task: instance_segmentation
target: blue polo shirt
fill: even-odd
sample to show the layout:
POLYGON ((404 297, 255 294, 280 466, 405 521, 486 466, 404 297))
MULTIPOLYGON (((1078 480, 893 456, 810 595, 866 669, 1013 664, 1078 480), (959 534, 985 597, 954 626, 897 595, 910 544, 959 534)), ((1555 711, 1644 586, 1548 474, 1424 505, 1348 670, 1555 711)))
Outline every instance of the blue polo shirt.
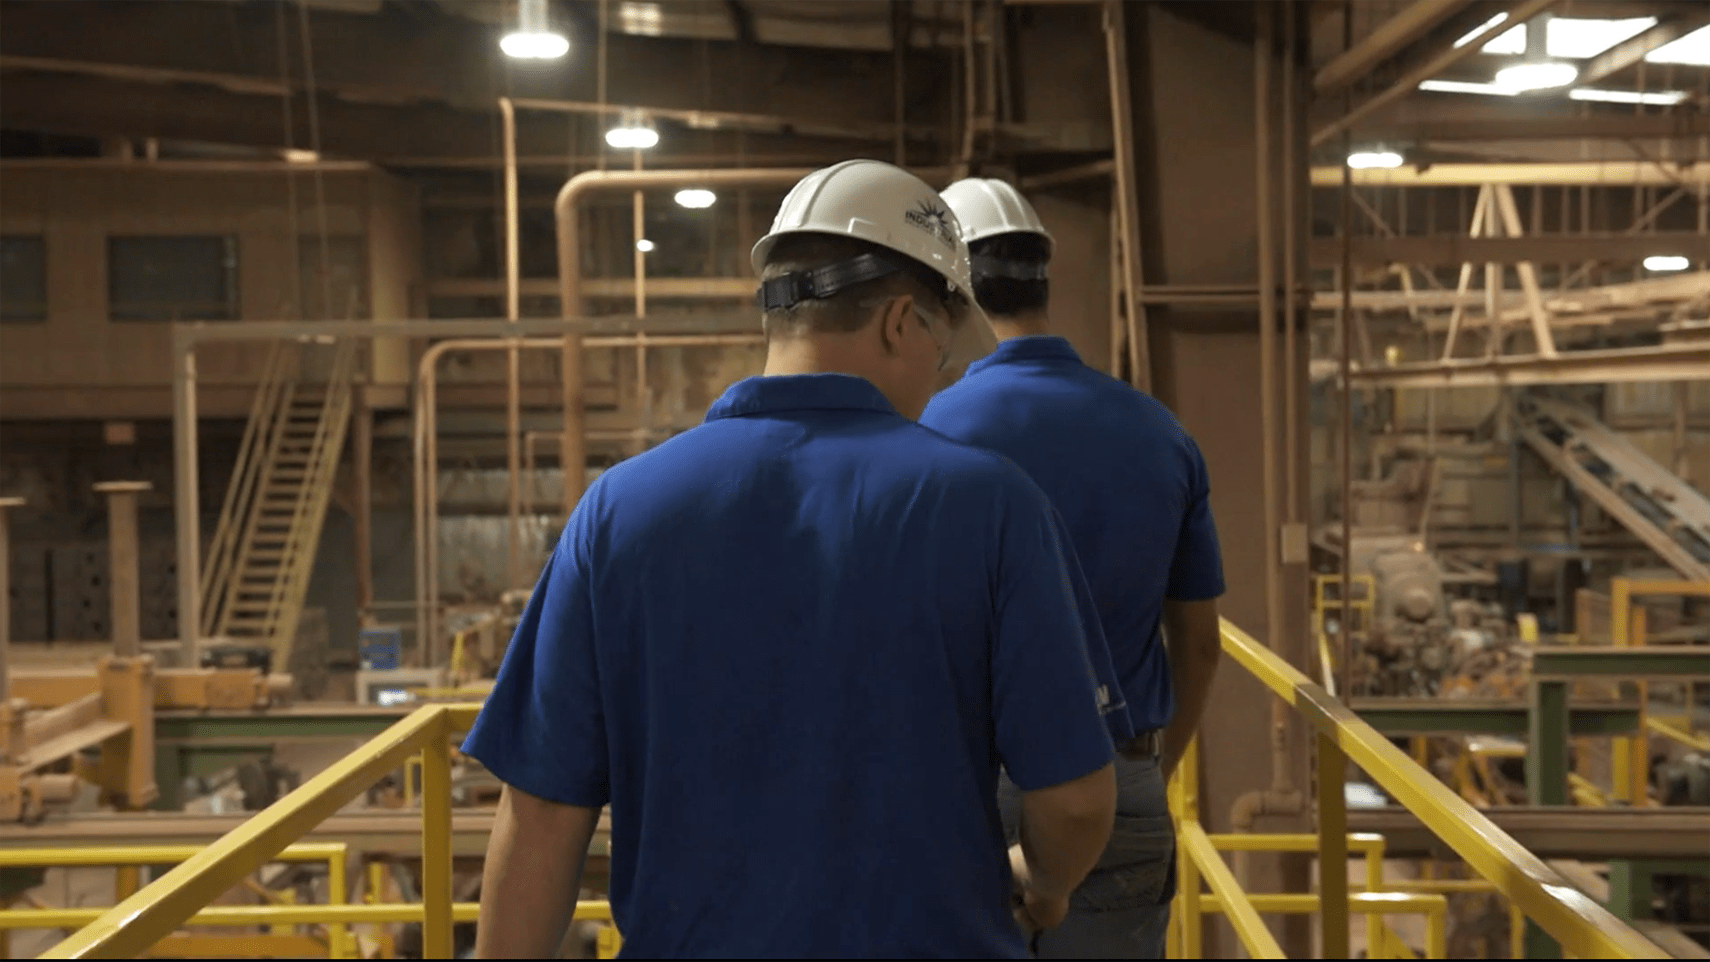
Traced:
POLYGON ((612 810, 610 898, 627 954, 639 957, 1026 957, 1009 909, 1010 876, 995 797, 1000 763, 1023 790, 1058 785, 1099 769, 1114 756, 1107 722, 1129 731, 1123 710, 1101 714, 1089 646, 1104 655, 1095 612, 1081 611, 1067 538, 1044 493, 1006 458, 949 440, 900 416, 868 381, 843 374, 750 378, 730 387, 697 428, 603 473, 578 505, 540 578, 479 719, 462 748, 506 783, 541 799, 612 810))
POLYGON ((962 379, 933 398, 920 422, 953 438, 1004 454, 1025 469, 1046 492, 1063 517, 1096 604, 1135 728, 1142 731, 1164 727, 1174 712, 1173 692, 1160 627, 1163 600, 1193 601, 1217 598, 1224 590, 1219 548, 1209 503, 1207 472, 1197 445, 1167 408, 1151 397, 1085 365, 1067 341, 1059 337, 1033 336, 1004 340, 992 354, 970 366, 962 379))

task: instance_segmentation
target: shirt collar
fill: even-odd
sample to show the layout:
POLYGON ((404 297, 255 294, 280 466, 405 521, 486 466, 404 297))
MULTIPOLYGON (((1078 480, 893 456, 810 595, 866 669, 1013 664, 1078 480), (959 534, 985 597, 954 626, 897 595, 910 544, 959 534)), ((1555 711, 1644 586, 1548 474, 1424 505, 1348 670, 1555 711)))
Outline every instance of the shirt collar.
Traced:
POLYGON ((868 411, 900 416, 879 390, 864 378, 847 374, 817 373, 800 375, 757 376, 747 378, 732 384, 709 409, 704 420, 709 421, 726 418, 789 411, 816 410, 868 411))
POLYGON ((1030 335, 1003 340, 992 353, 968 366, 966 374, 972 374, 986 367, 1000 364, 1025 361, 1065 361, 1080 364, 1081 359, 1070 343, 1062 337, 1046 335, 1030 335))

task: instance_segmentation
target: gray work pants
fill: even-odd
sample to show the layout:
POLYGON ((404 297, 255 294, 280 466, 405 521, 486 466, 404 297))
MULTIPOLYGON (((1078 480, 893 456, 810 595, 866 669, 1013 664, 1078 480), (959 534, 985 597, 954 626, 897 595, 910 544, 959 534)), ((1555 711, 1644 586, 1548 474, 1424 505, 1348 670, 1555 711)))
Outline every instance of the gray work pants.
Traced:
MULTIPOLYGON (((1163 959, 1175 877, 1175 834, 1167 806, 1165 786, 1156 758, 1137 760, 1118 755, 1115 765, 1118 786, 1116 819, 1111 838, 1099 862, 1070 899, 1069 913, 1060 925, 1036 935, 1032 953, 1038 959, 1087 959, 1100 958, 1163 959)), ((1020 813, 1020 792, 1004 773, 1000 778, 998 801, 1008 842, 1016 842, 1020 813)))

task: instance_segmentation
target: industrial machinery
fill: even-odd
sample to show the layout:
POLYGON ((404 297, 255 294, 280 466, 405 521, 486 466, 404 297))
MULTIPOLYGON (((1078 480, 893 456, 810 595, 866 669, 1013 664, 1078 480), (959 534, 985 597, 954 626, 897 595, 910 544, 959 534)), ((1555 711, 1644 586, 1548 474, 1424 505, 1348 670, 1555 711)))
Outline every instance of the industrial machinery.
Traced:
MULTIPOLYGON (((1453 693, 1468 694, 1466 680, 1484 679, 1512 659, 1509 651, 1514 635, 1500 606, 1468 598, 1451 599, 1445 588, 1445 574, 1440 562, 1410 535, 1355 535, 1351 555, 1355 577, 1368 586, 1369 597, 1362 599, 1365 618, 1351 627, 1351 694, 1358 696, 1433 696, 1453 693), (1452 679, 1462 681, 1445 692, 1445 683, 1452 679)), ((1330 635, 1338 630, 1336 605, 1325 605, 1320 594, 1318 619, 1330 635)))

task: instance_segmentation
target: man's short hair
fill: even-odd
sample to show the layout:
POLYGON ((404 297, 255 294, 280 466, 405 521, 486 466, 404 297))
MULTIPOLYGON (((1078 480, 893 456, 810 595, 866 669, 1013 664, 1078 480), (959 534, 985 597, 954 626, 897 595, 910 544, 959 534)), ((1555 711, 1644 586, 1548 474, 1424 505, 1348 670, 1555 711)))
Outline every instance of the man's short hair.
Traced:
POLYGON ((849 286, 826 298, 803 299, 789 307, 766 311, 762 320, 767 335, 798 335, 812 333, 849 333, 860 329, 871 319, 870 301, 910 294, 936 309, 945 310, 945 281, 935 270, 893 250, 861 240, 834 234, 806 232, 781 236, 772 248, 760 275, 763 282, 787 273, 812 270, 852 260, 865 254, 877 254, 901 269, 884 276, 849 286))
MULTIPOLYGON (((989 316, 1006 317, 1044 308, 1049 301, 1049 281, 1043 278, 1026 280, 991 274, 983 274, 976 268, 973 287, 980 305, 989 316)), ((972 242, 970 246, 970 255, 994 259, 1012 264, 1043 267, 1050 260, 1051 250, 1049 242, 1039 235, 1028 233, 1007 233, 972 242)))

